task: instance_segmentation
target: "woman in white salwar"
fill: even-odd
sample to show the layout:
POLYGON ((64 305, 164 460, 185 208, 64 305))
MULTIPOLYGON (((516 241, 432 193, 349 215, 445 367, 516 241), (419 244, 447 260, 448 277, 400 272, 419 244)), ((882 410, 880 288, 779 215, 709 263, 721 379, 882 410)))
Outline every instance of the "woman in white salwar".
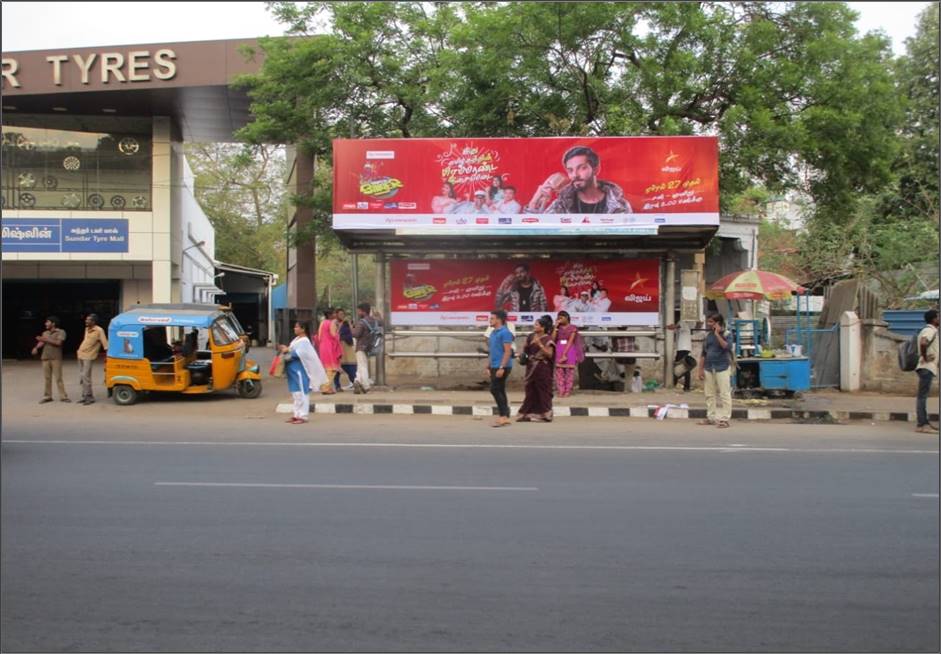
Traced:
POLYGON ((285 365, 285 375, 293 400, 294 409, 292 418, 286 422, 292 424, 304 424, 308 422, 310 403, 309 395, 312 389, 318 389, 328 381, 326 372, 309 338, 309 328, 305 322, 296 322, 293 329, 295 337, 289 346, 281 345, 279 349, 285 365))

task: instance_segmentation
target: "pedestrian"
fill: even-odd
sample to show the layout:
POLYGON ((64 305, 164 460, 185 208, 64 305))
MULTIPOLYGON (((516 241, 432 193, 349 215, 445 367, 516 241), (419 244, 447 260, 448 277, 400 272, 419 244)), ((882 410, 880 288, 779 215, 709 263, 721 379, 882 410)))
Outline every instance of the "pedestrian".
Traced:
POLYGON ((698 422, 701 425, 715 425, 720 428, 728 428, 732 409, 731 382, 731 371, 732 353, 729 334, 725 331, 725 320, 721 314, 713 313, 708 316, 706 322, 707 333, 704 340, 702 356, 698 371, 698 379, 703 382, 707 408, 707 418, 698 422), (717 410, 717 398, 719 406, 717 410))
POLYGON ((63 355, 63 345, 66 338, 66 332, 59 327, 59 319, 55 316, 49 316, 44 323, 45 330, 40 336, 36 336, 36 345, 31 352, 35 356, 41 349, 41 357, 44 379, 44 394, 39 404, 53 402, 52 391, 52 383, 54 378, 55 380, 60 400, 67 403, 71 401, 68 397, 62 375, 63 355))
POLYGON ((551 422, 553 418, 552 409, 553 387, 553 369, 555 345, 550 334, 553 326, 552 318, 545 314, 534 323, 533 332, 528 335, 520 360, 525 366, 524 389, 525 393, 523 403, 519 409, 517 422, 539 421, 551 422))
POLYGON ((568 311, 560 311, 557 315, 557 319, 552 334, 552 339, 555 345, 555 373, 556 393, 557 397, 570 397, 574 386, 576 368, 585 358, 585 348, 583 340, 577 328, 571 324, 571 319, 568 311))
POLYGON ((689 323, 680 319, 680 312, 675 312, 674 323, 666 328, 675 332, 675 338, 676 348, 674 364, 673 381, 673 387, 677 386, 680 378, 683 378, 683 392, 689 392, 691 388, 691 381, 692 369, 695 368, 695 358, 691 363, 687 360, 690 356, 692 349, 692 335, 689 323), (677 369, 682 370, 685 366, 686 372, 680 375, 676 375, 677 369), (678 366, 681 362, 685 365, 682 367, 678 366))
POLYGON ((98 324, 98 314, 91 313, 86 316, 85 323, 86 327, 84 338, 77 351, 77 356, 81 378, 82 399, 79 404, 88 405, 95 403, 92 388, 92 379, 94 363, 97 359, 102 348, 107 349, 109 344, 104 330, 98 324))
POLYGON ((309 328, 307 322, 299 321, 294 324, 293 330, 295 337, 289 345, 280 345, 279 349, 285 365, 285 375, 293 400, 293 417, 286 422, 292 424, 305 424, 309 421, 310 395, 312 388, 321 388, 329 383, 327 374, 309 338, 309 328))
POLYGON ((342 351, 341 364, 341 368, 347 375, 350 384, 341 388, 340 381, 340 376, 338 372, 335 381, 335 386, 337 390, 353 390, 357 373, 357 366, 355 349, 352 328, 346 314, 345 310, 337 309, 337 318, 339 325, 339 337, 342 351))
POLYGON ((320 390, 325 394, 335 394, 334 381, 336 376, 340 369, 340 363, 342 356, 342 350, 339 339, 339 326, 336 319, 336 313, 333 308, 329 308, 324 311, 324 317, 319 326, 317 337, 317 349, 319 357, 326 371, 328 381, 320 390))
POLYGON ((354 394, 362 394, 368 392, 372 384, 369 375, 369 367, 368 356, 375 353, 374 346, 375 340, 382 327, 382 320, 371 316, 371 307, 369 303, 364 302, 357 306, 357 320, 353 328, 353 336, 355 341, 356 367, 356 378, 354 382, 354 394))
POLYGON ((503 309, 498 309, 491 312, 489 322, 493 330, 488 340, 489 359, 488 366, 485 371, 490 376, 490 391, 497 405, 498 411, 498 418, 493 422, 492 427, 502 427, 510 425, 510 410, 506 392, 506 381, 512 369, 513 361, 512 349, 513 343, 513 336, 506 326, 507 315, 503 309))
POLYGON ((916 406, 917 425, 915 430, 921 433, 938 433, 939 428, 929 422, 927 410, 927 399, 933 382, 939 375, 939 341, 938 337, 939 323, 939 312, 935 309, 931 309, 924 314, 925 326, 920 332, 918 337, 919 351, 919 360, 916 370, 919 379, 916 406))

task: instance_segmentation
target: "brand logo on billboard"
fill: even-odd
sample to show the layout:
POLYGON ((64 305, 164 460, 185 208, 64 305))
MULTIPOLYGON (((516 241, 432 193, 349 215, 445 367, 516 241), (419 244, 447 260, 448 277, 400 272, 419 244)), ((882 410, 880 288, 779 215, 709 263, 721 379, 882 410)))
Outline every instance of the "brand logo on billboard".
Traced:
POLYGON ((416 203, 412 202, 399 202, 398 205, 400 209, 414 210, 417 206, 416 203))
POLYGON ((508 217, 499 217, 498 219, 498 223, 501 224, 505 225, 512 224, 512 218, 508 217))
POLYGON ((522 220, 523 223, 538 223, 539 219, 535 217, 524 217, 522 220))
POLYGON ((483 217, 477 217, 475 222, 477 223, 475 224, 489 224, 489 218, 483 217))
POLYGON ((584 217, 581 222, 583 224, 591 224, 591 221, 589 217, 584 217))
POLYGON ((433 224, 445 224, 447 223, 447 219, 443 217, 434 217, 433 220, 433 224))
POLYGON ((390 203, 385 203, 382 208, 389 209, 394 209, 398 208, 398 204, 394 202, 390 203))
POLYGON ((521 315, 519 319, 521 320, 519 321, 529 322, 533 322, 533 315, 521 315))
POLYGON ((406 217, 386 217, 384 220, 385 224, 417 224, 419 219, 412 217, 406 217))
POLYGON ((489 320, 489 314, 477 314, 475 317, 475 321, 478 322, 485 322, 489 320))
POLYGON ((666 221, 666 219, 661 217, 658 217, 654 219, 655 224, 656 223, 665 223, 666 221))
POLYGON ((615 223, 615 219, 613 218, 601 218, 600 221, 603 224, 613 224, 615 223))
POLYGON ((652 297, 648 294, 630 294, 632 295, 625 296, 624 301, 637 304, 647 303, 652 301, 652 297))
POLYGON ((382 209, 383 207, 383 203, 379 202, 370 202, 369 204, 369 208, 374 209, 382 209))
POLYGON ((419 301, 431 298, 436 293, 436 287, 430 284, 424 284, 408 288, 403 290, 403 295, 406 299, 419 301))
POLYGON ((356 203, 343 203, 341 207, 345 210, 350 210, 358 208, 356 203))
POLYGON ((366 210, 370 207, 368 202, 357 202, 356 204, 356 208, 360 210, 366 210))
POLYGON ((602 316, 601 319, 602 322, 610 322, 614 319, 610 316, 602 316))
POLYGON ((674 162, 680 157, 676 154, 671 149, 669 153, 664 160, 664 165, 661 169, 662 172, 667 172, 672 173, 681 172, 682 168, 675 165, 670 164, 674 162))
POLYGON ((395 158, 395 151, 369 151, 369 149, 366 153, 366 160, 390 160, 395 158))
POLYGON ((561 217, 560 222, 564 224, 569 224, 573 222, 573 219, 570 217, 561 217))
POLYGON ((399 179, 390 177, 383 177, 360 181, 360 193, 367 196, 379 199, 385 199, 393 197, 405 185, 399 179))
POLYGON ((431 270, 431 263, 407 263, 407 270, 431 270))
POLYGON ((468 221, 467 218, 461 217, 459 217, 455 222, 459 225, 466 225, 468 221))

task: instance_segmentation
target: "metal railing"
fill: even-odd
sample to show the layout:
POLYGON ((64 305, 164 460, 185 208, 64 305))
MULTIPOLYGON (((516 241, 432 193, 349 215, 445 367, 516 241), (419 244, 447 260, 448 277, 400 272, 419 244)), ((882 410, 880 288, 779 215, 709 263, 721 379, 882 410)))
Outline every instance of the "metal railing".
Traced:
MULTIPOLYGON (((398 338, 421 337, 446 338, 468 338, 481 339, 484 332, 480 330, 457 330, 451 331, 429 330, 414 330, 394 329, 388 332, 393 341, 398 338)), ((468 358, 484 358, 488 356, 485 352, 450 352, 428 351, 409 351, 399 352, 391 348, 386 350, 385 355, 390 358, 428 358, 445 359, 468 358)), ((579 333, 584 337, 603 337, 612 338, 635 337, 647 337, 656 338, 660 332, 653 330, 620 330, 614 331, 586 330, 579 333)), ((601 359, 660 359, 663 353, 655 352, 597 352, 587 351, 585 357, 601 359)), ((528 333, 515 334, 516 339, 525 339, 528 333)))

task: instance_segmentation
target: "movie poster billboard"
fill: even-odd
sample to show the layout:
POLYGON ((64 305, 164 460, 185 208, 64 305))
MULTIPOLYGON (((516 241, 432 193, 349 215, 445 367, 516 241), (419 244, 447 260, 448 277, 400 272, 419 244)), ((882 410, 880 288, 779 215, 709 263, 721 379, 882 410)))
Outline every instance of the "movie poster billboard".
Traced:
POLYGON ((546 235, 655 234, 661 225, 708 226, 719 224, 718 149, 715 137, 617 137, 583 138, 551 138, 371 139, 334 141, 333 227, 338 230, 391 230, 404 234, 541 234, 546 235))
POLYGON ((392 260, 391 265, 391 320, 394 325, 416 325, 487 326, 491 310, 503 308, 518 326, 529 326, 542 315, 549 314, 554 318, 559 310, 569 311, 573 324, 606 327, 631 326, 654 326, 659 324, 660 275, 658 259, 608 260, 566 259, 502 260, 392 260))

